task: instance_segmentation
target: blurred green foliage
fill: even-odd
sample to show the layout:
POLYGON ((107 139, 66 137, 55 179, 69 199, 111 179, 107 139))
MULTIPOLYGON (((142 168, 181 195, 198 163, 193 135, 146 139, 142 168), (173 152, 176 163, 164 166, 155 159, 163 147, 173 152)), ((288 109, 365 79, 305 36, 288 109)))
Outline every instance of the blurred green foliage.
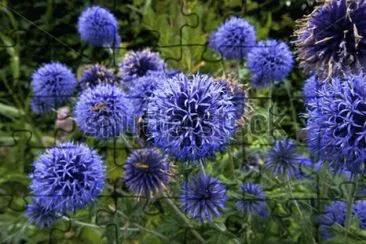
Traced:
MULTIPOLYGON (((247 220, 247 216, 238 216, 236 212, 230 210, 214 224, 185 223, 174 209, 174 201, 160 200, 147 203, 122 196, 128 194, 120 179, 122 175, 121 166, 130 151, 120 149, 117 154, 112 150, 114 142, 97 142, 89 138, 86 143, 97 148, 100 154, 104 155, 108 170, 109 185, 96 205, 76 212, 70 216, 71 221, 58 221, 54 229, 40 230, 29 224, 23 216, 25 204, 30 200, 28 188, 30 180, 26 177, 32 170, 31 164, 46 147, 52 145, 62 132, 54 130, 55 113, 41 117, 30 113, 29 104, 31 95, 30 78, 33 70, 43 63, 55 60, 65 63, 78 74, 83 66, 98 62, 114 68, 128 50, 136 50, 148 47, 160 53, 171 67, 188 72, 210 73, 215 76, 226 74, 238 74, 241 83, 246 84, 249 78, 244 64, 223 61, 206 46, 208 35, 227 17, 237 15, 246 18, 256 27, 258 39, 275 38, 290 42, 294 40, 292 36, 296 20, 313 9, 315 2, 308 0, 244 0, 190 0, 180 1, 172 0, 82 1, 54 0, 41 1, 2 1, 0 7, 0 49, 0 142, 0 240, 5 243, 126 243, 199 243, 191 229, 195 229, 208 243, 312 243, 317 236, 311 213, 317 211, 309 200, 300 203, 303 215, 297 211, 294 203, 287 201, 289 197, 286 182, 263 174, 250 175, 241 170, 247 164, 249 156, 264 152, 272 142, 272 134, 268 126, 270 108, 277 121, 274 133, 276 137, 288 136, 294 138, 304 123, 297 114, 304 111, 301 96, 301 88, 305 77, 296 67, 287 80, 271 89, 274 99, 267 100, 268 91, 249 91, 251 107, 255 107, 250 116, 259 120, 249 120, 227 153, 218 155, 217 162, 209 162, 206 171, 220 177, 229 189, 229 196, 234 198, 238 184, 244 181, 260 181, 270 199, 269 203, 274 214, 265 222, 258 219, 247 220), (118 19, 123 44, 119 52, 111 54, 108 50, 94 48, 81 42, 76 29, 77 18, 84 7, 93 4, 98 4, 111 9, 118 19), (111 195, 114 184, 118 189, 118 195, 111 195), (242 144, 249 146, 243 152, 242 144), (291 98, 292 106, 288 106, 291 98)), ((338 187, 343 178, 335 179, 326 171, 321 174, 323 181, 322 196, 336 196, 341 194, 338 187)), ((176 180, 170 185, 170 192, 177 194, 185 176, 198 170, 194 167, 178 164, 176 180)), ((297 181, 292 186, 297 197, 314 196, 315 192, 310 181, 297 181)), ((79 130, 61 137, 77 141, 84 140, 79 130)), ((357 236, 348 236, 349 240, 357 241, 364 233, 357 236)), ((117 146, 122 147, 124 141, 117 141, 117 146)), ((233 209, 232 201, 227 209, 233 209)))

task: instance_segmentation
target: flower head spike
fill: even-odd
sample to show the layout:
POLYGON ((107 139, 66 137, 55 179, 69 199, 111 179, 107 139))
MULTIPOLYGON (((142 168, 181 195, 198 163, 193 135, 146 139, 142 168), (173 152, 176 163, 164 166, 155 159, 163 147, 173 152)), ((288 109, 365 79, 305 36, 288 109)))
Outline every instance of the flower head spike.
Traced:
POLYGON ((95 87, 96 85, 103 84, 109 84, 114 85, 118 84, 118 81, 112 71, 108 70, 105 66, 97 64, 96 65, 92 65, 87 68, 83 73, 79 82, 79 85, 83 91, 90 87, 95 87))
POLYGON ((100 157, 95 151, 90 149, 84 144, 76 144, 69 142, 58 145, 48 150, 33 163, 34 171, 31 175, 32 181, 30 185, 32 192, 39 201, 38 202, 44 209, 56 212, 63 213, 81 208, 95 201, 97 197, 103 190, 105 182, 105 168, 100 157))
POLYGON ((214 217, 216 216, 220 217, 221 215, 220 211, 225 209, 225 205, 227 201, 226 189, 219 180, 208 175, 202 174, 197 175, 199 176, 192 176, 189 181, 185 182, 182 188, 182 193, 180 197, 181 207, 189 216, 202 222, 207 221, 212 222, 214 217))
POLYGON ((268 157, 265 163, 267 168, 273 170, 273 175, 278 175, 287 176, 288 178, 300 176, 298 175, 301 174, 301 166, 307 166, 308 160, 304 157, 298 154, 296 144, 296 142, 292 140, 280 140, 276 141, 272 149, 268 153, 268 157))
POLYGON ((222 84, 213 81, 211 77, 204 75, 199 75, 187 76, 183 74, 179 74, 169 79, 156 89, 153 97, 148 106, 148 113, 147 117, 149 134, 157 147, 161 148, 170 154, 182 160, 194 160, 211 156, 225 146, 235 131, 235 109, 230 96, 223 96, 226 88, 222 84))
POLYGON ((32 198, 32 203, 28 205, 24 216, 29 218, 29 222, 34 224, 40 228, 45 228, 49 227, 54 224, 56 220, 60 218, 60 215, 58 214, 53 210, 49 210, 44 207, 39 203, 40 199, 36 198, 34 198, 33 200, 32 198))
POLYGON ((138 194, 139 197, 142 196, 149 198, 156 192, 163 188, 165 189, 170 177, 170 169, 167 157, 161 154, 158 150, 154 149, 140 149, 133 152, 128 158, 124 166, 124 179, 129 189, 134 192, 138 194))
POLYGON ((364 230, 366 229, 366 201, 364 200, 360 200, 356 201, 353 207, 353 214, 356 215, 359 221, 360 227, 363 231, 364 230))
POLYGON ((121 89, 115 86, 102 84, 93 88, 89 88, 82 93, 79 98, 74 109, 75 119, 81 130, 85 132, 88 135, 101 139, 109 139, 120 135, 130 129, 134 117, 131 105, 121 89))
POLYGON ((51 62, 43 65, 39 68, 33 73, 32 78, 31 84, 34 96, 32 99, 31 106, 33 112, 38 113, 43 113, 50 112, 58 106, 64 105, 73 93, 77 85, 77 82, 75 77, 71 70, 63 64, 56 62, 51 62))
POLYGON ((325 3, 313 11, 314 12, 304 19, 296 32, 297 38, 297 53, 300 66, 307 72, 312 74, 315 70, 320 77, 324 79, 331 76, 337 76, 346 73, 357 73, 365 69, 366 65, 366 26, 364 20, 366 13, 366 1, 362 0, 330 0, 325 3))
POLYGON ((321 160, 329 162, 331 167, 337 170, 341 170, 345 167, 353 173, 365 172, 366 148, 366 95, 365 85, 366 81, 365 76, 359 75, 351 75, 342 80, 335 78, 323 85, 318 94, 316 109, 309 110, 307 123, 308 143, 309 149, 313 156, 321 160))
POLYGON ((81 39, 95 46, 100 47, 110 47, 115 48, 120 46, 121 39, 118 33, 118 23, 116 19, 112 13, 108 10, 104 8, 97 6, 93 6, 85 9, 81 14, 78 20, 78 29, 81 39))
POLYGON ((235 59, 240 60, 244 59, 249 51, 256 43, 256 33, 254 27, 245 20, 241 18, 237 17, 232 17, 227 20, 211 34, 209 41, 209 46, 221 54, 225 58, 229 60, 235 59))
POLYGON ((261 41, 254 47, 250 51, 248 55, 248 68, 251 75, 251 86, 257 89, 263 88, 272 84, 273 83, 281 82, 285 78, 286 78, 292 69, 293 65, 293 56, 287 44, 283 42, 274 40, 264 40, 266 41, 261 41))
POLYGON ((247 215, 251 215, 252 214, 261 216, 262 218, 266 218, 268 215, 268 210, 267 205, 265 201, 265 196, 262 189, 259 185, 251 183, 246 183, 248 184, 242 184, 240 187, 242 198, 236 201, 235 205, 238 211, 242 213, 247 215))
POLYGON ((123 60, 120 65, 120 70, 121 76, 123 81, 129 82, 135 79, 146 75, 150 71, 164 71, 166 67, 164 60, 160 57, 159 53, 153 52, 152 53, 149 49, 145 49, 141 51, 131 51, 126 54, 123 60))
POLYGON ((338 224, 342 226, 346 225, 345 224, 347 212, 347 206, 345 202, 341 201, 335 201, 330 204, 331 205, 326 206, 324 212, 317 218, 317 222, 320 226, 319 225, 320 232, 324 239, 328 239, 332 238, 335 234, 331 231, 331 227, 338 224))

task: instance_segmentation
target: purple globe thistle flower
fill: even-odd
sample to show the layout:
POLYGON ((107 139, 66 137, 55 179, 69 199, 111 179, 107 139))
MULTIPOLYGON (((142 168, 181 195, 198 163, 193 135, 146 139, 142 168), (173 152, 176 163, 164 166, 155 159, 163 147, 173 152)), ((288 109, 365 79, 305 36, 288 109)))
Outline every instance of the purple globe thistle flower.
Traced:
POLYGON ((308 144, 310 152, 313 156, 325 161, 329 162, 331 167, 335 169, 342 169, 345 167, 353 173, 365 172, 366 148, 366 95, 366 90, 364 85, 366 81, 365 77, 361 75, 353 75, 347 77, 343 80, 336 78, 322 86, 319 92, 319 98, 317 98, 317 105, 316 109, 309 110, 307 117, 308 144))
POLYGON ((161 189, 166 189, 166 185, 169 181, 170 169, 167 157, 161 154, 158 150, 150 148, 151 149, 140 149, 133 152, 128 158, 124 166, 124 179, 126 184, 131 191, 137 193, 138 197, 143 196, 148 198, 161 189))
POLYGON ((112 13, 108 10, 104 8, 97 6, 93 6, 85 9, 81 14, 78 20, 78 29, 81 39, 95 46, 100 47, 111 47, 115 48, 120 46, 121 41, 120 37, 118 33, 118 23, 116 19, 112 13))
POLYGON ((366 1, 350 0, 332 0, 325 3, 315 10, 301 22, 301 24, 296 32, 298 38, 296 42, 298 59, 302 68, 307 72, 312 73, 316 71, 319 76, 323 79, 332 76, 337 76, 346 73, 357 73, 365 69, 366 61, 366 43, 365 39, 366 33, 366 27, 364 23, 364 17, 366 14, 366 1))
POLYGON ((316 221, 319 225, 320 234, 321 234, 324 239, 328 239, 333 238, 334 234, 331 230, 331 228, 335 225, 340 224, 338 225, 344 226, 345 224, 347 212, 347 206, 345 202, 341 201, 335 201, 330 204, 331 205, 326 206, 323 213, 319 216, 318 217, 316 221))
POLYGON ((115 76, 112 71, 108 70, 105 66, 97 64, 95 65, 89 66, 83 73, 79 82, 79 86, 80 86, 82 90, 84 90, 90 87, 94 87, 99 84, 110 84, 115 85, 119 82, 115 76))
POLYGON ((32 203, 28 205, 25 213, 25 217, 28 217, 30 223, 34 224, 40 228, 45 228, 50 226, 54 224, 60 217, 60 215, 58 214, 53 210, 48 209, 44 207, 39 203, 40 199, 36 198, 34 198, 33 200, 32 198, 32 203))
POLYGON ((358 218, 360 226, 361 229, 364 230, 366 229, 366 201, 364 200, 359 200, 357 201, 356 201, 353 207, 353 214, 358 218))
POLYGON ((166 65, 164 61, 157 52, 151 52, 150 49, 145 49, 141 51, 131 51, 126 54, 123 60, 120 65, 120 70, 121 76, 123 81, 129 82, 139 77, 145 76, 149 71, 165 71, 166 65))
POLYGON ((63 64, 56 62, 52 62, 43 65, 39 68, 33 73, 32 78, 31 84, 34 96, 31 102, 31 107, 34 113, 44 113, 52 111, 55 107, 60 106, 65 104, 69 98, 73 93, 77 85, 77 82, 75 77, 71 70, 63 64))
POLYGON ((130 103, 121 89, 112 85, 101 84, 93 88, 90 88, 84 91, 80 96, 76 104, 74 111, 75 119, 81 130, 87 134, 87 135, 95 137, 99 139, 107 139, 119 136, 131 128, 132 122, 134 117, 132 108, 130 103))
POLYGON ((228 60, 243 60, 247 55, 249 51, 256 43, 256 35, 255 28, 245 20, 241 18, 237 17, 232 17, 227 20, 220 26, 210 35, 209 42, 209 47, 210 47, 220 53, 220 55, 228 60))
POLYGON ((184 160, 194 160, 211 156, 225 146, 235 131, 235 109, 230 96, 222 96, 225 92, 225 88, 222 84, 213 81, 211 77, 204 75, 199 75, 187 76, 183 74, 179 74, 168 80, 156 89, 149 105, 147 118, 148 124, 148 132, 155 145, 178 158, 184 160))
POLYGON ((97 197, 103 190, 105 182, 105 168, 100 157, 95 151, 90 149, 84 144, 75 144, 71 142, 66 142, 49 149, 33 163, 34 171, 30 176, 32 180, 30 187, 38 202, 44 209, 60 213, 63 213, 81 208, 95 201, 97 197))
POLYGON ((318 79, 316 75, 313 75, 307 79, 304 84, 303 91, 303 97, 306 107, 309 109, 316 106, 316 98, 320 97, 319 96, 318 93, 321 87, 323 86, 324 82, 318 79))
POLYGON ((197 175, 199 176, 192 176, 189 181, 185 182, 182 188, 182 193, 180 197, 181 207, 185 213, 186 213, 191 217, 201 222, 206 221, 212 222, 214 217, 216 216, 220 217, 221 215, 220 211, 224 210, 227 199, 226 190, 223 184, 219 180, 208 175, 202 174, 197 175))
POLYGON ((293 55, 289 48, 287 44, 283 42, 275 40, 265 40, 258 43, 256 47, 253 47, 250 51, 248 55, 248 61, 247 65, 250 73, 251 73, 251 84, 253 88, 259 89, 281 81, 286 78, 292 69, 293 65, 293 55))
POLYGON ((275 142, 273 147, 268 153, 268 157, 265 162, 266 168, 273 170, 273 175, 277 176, 278 175, 287 176, 287 178, 298 177, 301 173, 301 167, 305 167, 309 166, 309 159, 306 158, 298 154, 295 140, 285 140, 279 140, 275 142))
POLYGON ((265 195, 262 189, 262 187, 256 184, 250 183, 246 183, 248 184, 243 184, 240 186, 240 190, 242 195, 242 198, 236 201, 235 206, 238 211, 244 214, 248 215, 252 215, 252 214, 261 216, 262 218, 266 218, 268 215, 268 210, 267 205, 265 201, 265 195))

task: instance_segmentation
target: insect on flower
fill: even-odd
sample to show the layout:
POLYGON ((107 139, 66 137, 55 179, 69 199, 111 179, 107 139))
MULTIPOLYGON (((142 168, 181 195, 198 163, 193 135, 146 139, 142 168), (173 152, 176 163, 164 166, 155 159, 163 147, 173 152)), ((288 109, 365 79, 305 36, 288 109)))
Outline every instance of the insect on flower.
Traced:
POLYGON ((106 103, 102 103, 100 104, 99 104, 95 106, 94 106, 90 109, 93 111, 98 111, 103 108, 107 106, 107 104, 106 103))

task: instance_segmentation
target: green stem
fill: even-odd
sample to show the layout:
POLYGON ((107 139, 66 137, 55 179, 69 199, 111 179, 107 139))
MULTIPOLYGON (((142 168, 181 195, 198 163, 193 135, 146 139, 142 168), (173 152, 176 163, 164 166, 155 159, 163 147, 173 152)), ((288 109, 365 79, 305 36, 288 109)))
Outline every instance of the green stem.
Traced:
POLYGON ((348 196, 347 203, 347 213, 345 226, 346 228, 345 233, 346 243, 348 243, 348 235, 351 224, 352 215, 352 211, 354 198, 354 194, 356 193, 358 186, 358 177, 357 175, 353 175, 353 178, 350 192, 348 196))
POLYGON ((297 116, 296 109, 294 105, 291 93, 291 85, 288 79, 285 80, 285 85, 288 97, 289 97, 290 106, 292 115, 292 123, 294 127, 296 136, 297 141, 298 139, 297 133, 299 129, 299 127, 298 129, 297 116))

